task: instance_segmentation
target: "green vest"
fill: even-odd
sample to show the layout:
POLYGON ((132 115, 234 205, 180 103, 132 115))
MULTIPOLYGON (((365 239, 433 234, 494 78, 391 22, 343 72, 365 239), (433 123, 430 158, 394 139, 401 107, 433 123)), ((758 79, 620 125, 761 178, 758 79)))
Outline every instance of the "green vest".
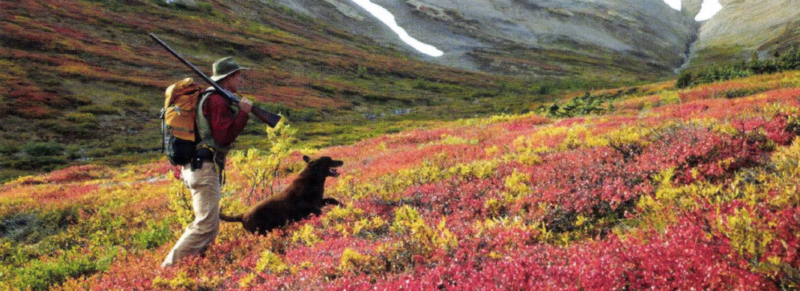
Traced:
MULTIPOLYGON (((196 113, 198 131, 200 136, 200 140, 197 144, 196 150, 204 148, 211 148, 214 153, 213 161, 221 172, 224 168, 226 156, 231 149, 231 146, 223 147, 219 146, 214 138, 210 125, 203 113, 203 106, 208 97, 215 91, 208 90, 203 93, 197 107, 197 115, 196 113)), ((230 106, 231 110, 238 113, 238 107, 230 106)))

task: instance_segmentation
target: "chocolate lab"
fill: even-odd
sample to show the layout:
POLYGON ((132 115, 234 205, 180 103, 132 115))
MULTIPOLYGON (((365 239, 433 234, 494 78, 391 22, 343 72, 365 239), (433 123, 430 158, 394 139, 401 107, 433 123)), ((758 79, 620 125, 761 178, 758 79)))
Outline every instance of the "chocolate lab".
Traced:
POLYGON ((327 177, 336 177, 340 175, 335 168, 343 165, 342 161, 334 160, 328 156, 313 160, 307 156, 302 157, 308 165, 289 186, 279 193, 259 202, 243 214, 228 216, 220 213, 220 220, 231 222, 241 222, 246 230, 252 233, 264 234, 272 229, 283 226, 288 223, 301 220, 312 214, 320 215, 322 206, 331 205, 339 205, 338 200, 331 198, 323 198, 324 184, 327 177))

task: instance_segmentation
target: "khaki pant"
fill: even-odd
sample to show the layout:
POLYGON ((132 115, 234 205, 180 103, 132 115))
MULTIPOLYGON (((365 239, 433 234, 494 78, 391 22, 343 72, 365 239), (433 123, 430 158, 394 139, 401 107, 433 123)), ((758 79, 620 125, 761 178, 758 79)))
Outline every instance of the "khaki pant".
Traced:
POLYGON ((216 171, 214 163, 208 161, 203 163, 202 168, 191 172, 189 165, 182 166, 182 176, 184 181, 190 189, 192 196, 195 219, 187 228, 174 247, 170 252, 162 264, 162 267, 174 265, 179 259, 188 256, 201 254, 215 239, 219 231, 219 221, 220 183, 219 176, 216 171))

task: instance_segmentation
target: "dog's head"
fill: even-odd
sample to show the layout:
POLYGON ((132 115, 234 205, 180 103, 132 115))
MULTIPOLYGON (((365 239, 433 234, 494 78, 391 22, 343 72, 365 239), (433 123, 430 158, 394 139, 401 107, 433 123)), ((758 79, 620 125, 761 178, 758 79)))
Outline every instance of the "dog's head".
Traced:
POLYGON ((307 156, 303 156, 303 160, 308 164, 304 171, 310 171, 315 174, 325 176, 338 177, 339 175, 338 171, 334 168, 341 167, 345 162, 338 160, 333 160, 332 158, 325 156, 313 160, 307 156))

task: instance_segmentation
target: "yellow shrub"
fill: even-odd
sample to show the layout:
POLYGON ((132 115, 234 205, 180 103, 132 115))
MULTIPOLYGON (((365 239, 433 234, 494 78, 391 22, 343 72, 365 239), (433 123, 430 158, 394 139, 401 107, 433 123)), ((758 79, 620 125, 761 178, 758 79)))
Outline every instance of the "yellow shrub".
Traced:
POLYGON ((727 223, 723 223, 722 220, 718 221, 718 226, 722 231, 730 240, 730 246, 743 257, 751 259, 756 262, 760 261, 761 257, 767 250, 767 248, 774 238, 773 234, 766 230, 762 230, 758 228, 758 224, 756 223, 759 218, 753 216, 750 212, 745 209, 736 210, 734 215, 726 217, 727 223))
POLYGON ((543 146, 542 141, 557 136, 561 135, 568 134, 569 129, 565 127, 558 127, 550 125, 549 126, 543 127, 531 135, 529 136, 520 136, 512 142, 513 147, 518 150, 522 148, 538 148, 543 146))
POLYGON ((421 165, 415 168, 405 169, 400 170, 394 173, 379 177, 376 182, 371 183, 359 181, 353 176, 347 176, 340 178, 337 186, 336 191, 354 199, 360 199, 364 197, 378 197, 383 200, 391 202, 399 200, 402 191, 411 186, 437 182, 448 178, 453 175, 444 169, 440 158, 436 157, 433 161, 427 160, 421 165))
POLYGON ((576 125, 568 129, 566 139, 562 143, 562 149, 575 149, 587 146, 585 140, 593 138, 591 133, 586 125, 576 125))
POLYGON ((537 154, 535 149, 526 149, 522 151, 521 151, 517 159, 517 161, 518 161, 523 164, 529 166, 533 166, 541 163, 542 161, 541 157, 537 154))
POLYGON ((495 145, 493 145, 493 146, 485 148, 484 150, 487 156, 493 156, 498 152, 499 148, 495 145))
POLYGON ((388 229, 388 224, 381 217, 376 216, 371 219, 366 218, 358 221, 354 224, 352 233, 355 235, 364 236, 362 237, 372 238, 376 235, 383 233, 388 229))
POLYGON ((351 218, 358 218, 362 216, 364 212, 361 208, 354 208, 349 205, 345 207, 338 206, 334 207, 327 212, 325 216, 322 217, 322 222, 327 225, 332 222, 341 222, 347 220, 351 218))
POLYGON ((288 265, 284 263, 282 259, 277 255, 268 250, 261 253, 261 257, 256 266, 256 271, 263 272, 269 271, 273 274, 277 274, 282 273, 288 270, 288 265))
POLYGON ((292 242, 301 242, 307 246, 312 246, 317 243, 322 242, 322 241, 314 232, 314 227, 310 224, 305 224, 292 234, 292 242))
POLYGON ((434 242, 441 248, 447 251, 451 251, 456 249, 458 242, 457 237, 450 232, 446 227, 446 221, 443 216, 440 222, 437 227, 439 234, 438 236, 434 238, 434 242))
POLYGON ((254 273, 253 273, 246 275, 244 278, 240 279, 239 283, 239 287, 241 288, 245 288, 250 286, 250 283, 258 276, 254 273))
POLYGON ((196 287, 197 283, 184 272, 180 270, 177 275, 173 279, 169 280, 160 277, 156 277, 151 283, 153 287, 158 288, 165 288, 178 289, 178 288, 190 290, 196 287))
POLYGON ((641 146, 643 147, 649 144, 647 137, 654 132, 650 129, 636 126, 626 126, 599 136, 586 138, 586 142, 587 146, 591 147, 608 146, 612 144, 618 145, 627 144, 631 144, 641 146))
POLYGON ((496 218, 496 217, 500 217, 503 212, 505 207, 504 202, 501 201, 493 198, 490 198, 485 201, 485 205, 484 206, 490 218, 491 217, 496 218))
POLYGON ((183 181, 175 179, 172 182, 170 189, 171 196, 169 209, 173 211, 175 216, 182 224, 182 228, 185 228, 190 223, 191 223, 194 217, 194 213, 192 205, 193 202, 191 194, 183 181))
POLYGON ((480 141, 473 139, 468 139, 470 140, 457 136, 455 136, 444 134, 441 136, 441 140, 440 143, 446 145, 450 145, 467 144, 474 145, 478 143, 480 141))
POLYGON ((506 191, 505 192, 505 198, 506 202, 512 202, 518 199, 529 196, 531 193, 531 189, 529 185, 528 185, 530 177, 527 175, 520 173, 515 169, 511 176, 506 177, 504 183, 506 191))
POLYGON ((682 101, 679 95, 676 91, 667 91, 661 93, 660 99, 659 101, 661 105, 677 104, 682 102, 682 101))
POLYGON ((481 160, 473 162, 466 164, 460 164, 450 168, 446 171, 451 175, 456 175, 463 179, 474 177, 484 179, 493 176, 498 166, 498 162, 489 160, 481 160))
POLYGON ((363 273, 372 274, 381 273, 386 270, 382 263, 381 265, 381 260, 366 254, 362 254, 350 248, 346 248, 343 252, 340 262, 339 270, 343 272, 363 273))
POLYGON ((295 135, 297 130, 284 123, 284 118, 274 128, 266 127, 266 131, 268 136, 267 140, 271 141, 268 151, 262 151, 255 148, 251 148, 246 151, 237 151, 232 153, 229 157, 234 169, 246 178, 246 187, 250 189, 246 202, 248 202, 254 193, 267 192, 266 194, 270 195, 278 191, 274 187, 274 180, 281 175, 280 170, 282 164, 289 156, 293 152, 296 141, 295 135))
POLYGON ((668 210, 675 202, 674 200, 681 196, 681 192, 672 185, 672 179, 674 175, 674 167, 661 172, 654 176, 654 180, 657 184, 656 194, 654 197, 649 195, 643 195, 638 201, 637 206, 642 214, 640 219, 643 225, 648 225, 653 228, 659 230, 661 230, 676 220, 673 212, 668 210))
POLYGON ((397 209, 395 213, 395 219, 391 227, 392 231, 405 237, 412 248, 411 253, 426 254, 433 250, 435 240, 437 236, 436 231, 428 226, 426 224, 421 215, 412 207, 406 205, 397 209))

